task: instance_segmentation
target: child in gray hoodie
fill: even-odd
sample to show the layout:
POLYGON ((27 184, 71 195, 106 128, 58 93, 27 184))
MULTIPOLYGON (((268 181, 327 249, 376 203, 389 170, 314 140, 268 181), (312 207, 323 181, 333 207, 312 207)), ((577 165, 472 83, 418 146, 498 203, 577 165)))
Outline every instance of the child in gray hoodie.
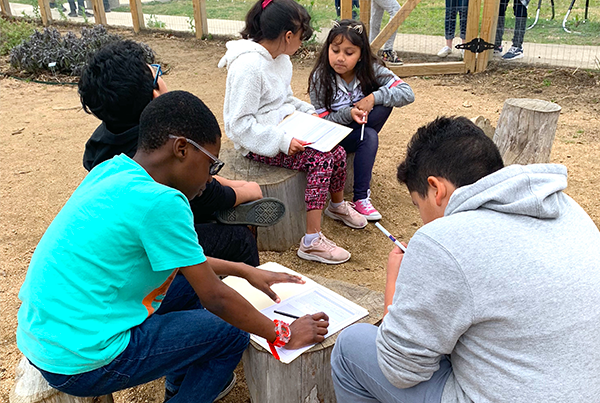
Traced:
POLYGON ((409 144, 405 160, 398 168, 398 181, 406 184, 425 224, 410 240, 405 256, 396 246, 389 256, 386 290, 386 306, 389 310, 380 327, 357 325, 346 329, 337 340, 332 356, 333 376, 337 399, 345 403, 373 401, 432 402, 596 402, 600 393, 600 333, 597 328, 600 321, 600 231, 580 206, 563 192, 567 185, 566 167, 557 164, 516 165, 504 167, 496 146, 469 119, 462 118, 440 118, 419 130, 409 144))

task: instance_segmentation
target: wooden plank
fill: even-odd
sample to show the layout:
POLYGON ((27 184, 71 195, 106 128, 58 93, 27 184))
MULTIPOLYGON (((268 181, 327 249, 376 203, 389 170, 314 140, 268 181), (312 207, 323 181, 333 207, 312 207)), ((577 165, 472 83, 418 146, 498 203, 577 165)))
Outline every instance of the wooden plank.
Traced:
POLYGON ((206 0, 192 0, 194 11, 195 28, 196 34, 196 38, 201 39, 208 36, 207 16, 206 7, 206 0))
MULTIPOLYGON (((485 0, 484 2, 482 18, 480 38, 489 43, 493 43, 495 38, 495 34, 498 18, 500 0, 485 0)), ((480 72, 485 71, 490 58, 493 53, 493 50, 486 50, 478 55, 475 71, 480 72)))
POLYGON ((377 37, 372 40, 371 47, 374 53, 376 53, 406 19, 416 6, 422 0, 408 0, 401 8, 398 12, 388 23, 381 31, 377 37))
POLYGON ((8 16, 12 16, 9 0, 1 0, 0 3, 1 11, 3 15, 8 16))
POLYGON ((465 73, 465 62, 459 62, 428 63, 409 64, 395 67, 387 67, 400 77, 429 75, 442 74, 460 74, 465 73))
POLYGON ((341 5, 340 16, 341 14, 341 19, 351 19, 352 17, 352 0, 341 0, 340 7, 341 5))
POLYGON ((135 33, 139 33, 143 29, 145 28, 145 23, 142 9, 141 0, 129 0, 130 7, 133 25, 135 33))
POLYGON ((103 0, 92 0, 93 11, 95 20, 95 23, 101 25, 105 25, 107 24, 106 15, 104 7, 103 0))
POLYGON ((360 19, 364 25, 368 36, 370 31, 370 27, 371 7, 371 0, 360 0, 359 2, 360 14, 360 19))
POLYGON ((49 0, 38 0, 39 10, 40 8, 40 13, 43 25, 46 27, 50 25, 52 21, 52 16, 49 4, 49 0))
MULTIPOLYGON (((466 32, 466 38, 465 42, 469 42, 474 39, 478 37, 479 27, 479 23, 481 8, 481 0, 470 0, 469 2, 466 32)), ((475 71, 477 55, 471 51, 465 50, 464 55, 465 68, 465 72, 473 72, 475 71)))

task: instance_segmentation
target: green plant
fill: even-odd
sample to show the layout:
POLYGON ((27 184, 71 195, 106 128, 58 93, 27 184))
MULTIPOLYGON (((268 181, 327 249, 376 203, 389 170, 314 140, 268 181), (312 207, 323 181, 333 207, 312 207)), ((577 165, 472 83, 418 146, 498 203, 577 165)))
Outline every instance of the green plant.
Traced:
POLYGON ((189 13, 187 16, 187 20, 188 26, 190 29, 194 34, 196 33, 195 20, 193 13, 189 13))
POLYGON ((318 43, 316 39, 317 33, 321 32, 321 27, 315 11, 315 0, 311 0, 309 4, 304 6, 310 16, 311 16, 310 25, 314 32, 312 36, 306 43, 308 45, 314 45, 318 43))
POLYGON ((63 7, 64 1, 58 0, 56 0, 57 8, 60 18, 62 21, 66 21, 68 20, 63 10, 64 6, 63 7))
POLYGON ((166 28, 166 23, 157 19, 156 15, 152 14, 151 14, 146 23, 147 27, 152 28, 162 28, 160 29, 166 28))
POLYGON ((551 86, 551 80, 546 78, 546 79, 543 80, 542 84, 547 87, 551 86))
POLYGON ((0 18, 0 55, 4 56, 8 54, 10 50, 31 36, 35 29, 31 23, 23 20, 12 20, 0 18))

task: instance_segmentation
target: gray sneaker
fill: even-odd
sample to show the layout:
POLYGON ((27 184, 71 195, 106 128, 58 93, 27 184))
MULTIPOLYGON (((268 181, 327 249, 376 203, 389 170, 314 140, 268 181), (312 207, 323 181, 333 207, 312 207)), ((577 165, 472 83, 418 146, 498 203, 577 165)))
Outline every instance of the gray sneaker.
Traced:
POLYGON ((248 225, 265 227, 274 225, 280 221, 284 216, 286 211, 285 204, 276 198, 270 197, 260 199, 241 204, 233 208, 216 212, 216 220, 224 224, 248 225))
POLYGON ((333 208, 330 203, 324 211, 324 214, 333 219, 342 221, 343 223, 352 228, 361 229, 367 226, 367 219, 362 215, 356 211, 354 203, 344 201, 338 208, 333 208))
POLYGON ((304 246, 304 238, 303 236, 300 242, 300 246, 297 252, 297 255, 304 260, 315 261, 328 264, 338 264, 346 262, 350 259, 351 255, 348 251, 338 246, 332 241, 328 239, 320 232, 319 236, 311 242, 309 246, 304 246))
POLYGON ((523 49, 512 46, 502 57, 502 59, 507 60, 514 60, 519 59, 524 57, 523 49))

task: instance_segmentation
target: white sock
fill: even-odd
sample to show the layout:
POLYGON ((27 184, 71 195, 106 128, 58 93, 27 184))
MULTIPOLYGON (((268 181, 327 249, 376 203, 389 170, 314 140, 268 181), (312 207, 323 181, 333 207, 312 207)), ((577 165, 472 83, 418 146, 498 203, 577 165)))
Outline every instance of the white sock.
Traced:
POLYGON ((311 242, 315 239, 319 237, 319 233, 317 232, 318 233, 309 234, 305 234, 304 241, 304 246, 310 246, 311 242))
POLYGON ((330 201, 330 205, 332 208, 336 208, 340 207, 343 203, 343 201, 338 203, 333 203, 335 202, 330 201))

